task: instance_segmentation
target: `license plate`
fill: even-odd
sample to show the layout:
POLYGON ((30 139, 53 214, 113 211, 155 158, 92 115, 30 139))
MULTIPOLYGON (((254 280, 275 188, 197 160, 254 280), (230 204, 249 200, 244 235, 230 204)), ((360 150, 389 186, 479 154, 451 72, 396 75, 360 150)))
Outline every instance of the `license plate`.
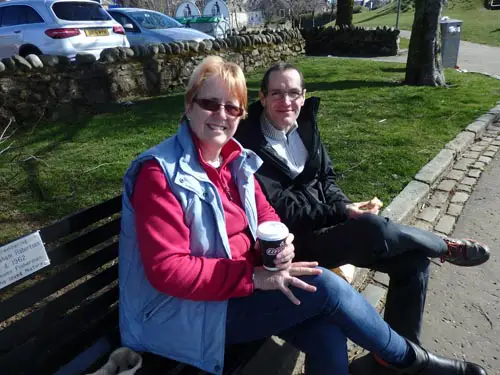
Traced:
POLYGON ((109 34, 109 33, 108 29, 102 28, 104 29, 100 29, 96 28, 97 29, 85 29, 85 32, 86 36, 108 36, 109 34))

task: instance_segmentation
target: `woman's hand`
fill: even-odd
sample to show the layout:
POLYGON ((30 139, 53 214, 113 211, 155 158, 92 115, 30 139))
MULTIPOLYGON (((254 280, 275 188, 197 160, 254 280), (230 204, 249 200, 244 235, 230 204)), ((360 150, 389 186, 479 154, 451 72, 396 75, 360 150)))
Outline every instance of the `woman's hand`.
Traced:
POLYGON ((291 286, 297 287, 309 292, 316 292, 316 287, 306 283, 297 277, 299 276, 314 275, 320 275, 323 270, 316 268, 319 264, 316 262, 295 262, 297 263, 291 263, 290 268, 277 271, 270 271, 266 270, 262 267, 258 267, 254 268, 254 285, 255 289, 268 290, 279 290, 289 298, 291 302, 297 305, 301 303, 289 288, 291 286))

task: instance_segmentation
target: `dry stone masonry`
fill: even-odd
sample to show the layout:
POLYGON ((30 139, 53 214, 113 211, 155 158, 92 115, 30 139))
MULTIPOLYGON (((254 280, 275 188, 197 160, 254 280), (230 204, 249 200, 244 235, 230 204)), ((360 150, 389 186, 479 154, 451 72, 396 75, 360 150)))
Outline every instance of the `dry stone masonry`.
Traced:
POLYGON ((97 110, 109 104, 141 97, 147 97, 167 93, 184 87, 194 67, 207 55, 218 55, 241 66, 245 72, 265 67, 278 60, 289 60, 304 53, 305 43, 298 29, 254 32, 230 36, 225 39, 205 40, 199 43, 194 41, 147 45, 130 48, 111 48, 103 50, 98 61, 93 55, 77 55, 74 62, 63 56, 30 55, 25 58, 17 55, 0 61, 0 117, 6 118, 14 117, 19 124, 34 122, 43 117, 54 118, 63 113, 68 114, 75 113, 80 109, 97 110))
POLYGON ((318 56, 325 55, 344 56, 390 56, 397 55, 399 48, 399 37, 400 31, 395 29, 383 27, 384 28, 368 29, 356 26, 346 27, 320 27, 300 30, 306 42, 306 54, 318 56))

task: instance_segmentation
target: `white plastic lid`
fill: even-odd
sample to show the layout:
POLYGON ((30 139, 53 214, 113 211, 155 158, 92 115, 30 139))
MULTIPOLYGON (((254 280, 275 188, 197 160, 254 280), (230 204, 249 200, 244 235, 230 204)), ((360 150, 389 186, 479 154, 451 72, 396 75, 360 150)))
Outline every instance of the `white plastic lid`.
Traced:
POLYGON ((267 241, 277 241, 285 239, 289 235, 289 231, 286 225, 280 222, 274 221, 268 221, 259 225, 257 229, 257 237, 262 240, 267 241))

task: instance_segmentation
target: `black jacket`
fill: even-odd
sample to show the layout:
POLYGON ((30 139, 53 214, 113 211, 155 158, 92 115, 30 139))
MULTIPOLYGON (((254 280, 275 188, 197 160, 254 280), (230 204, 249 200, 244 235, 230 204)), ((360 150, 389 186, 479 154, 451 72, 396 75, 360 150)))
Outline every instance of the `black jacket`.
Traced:
POLYGON ((346 204, 350 202, 335 182, 335 176, 332 163, 324 146, 321 142, 317 122, 317 115, 320 99, 314 97, 306 100, 298 119, 298 132, 309 154, 303 171, 295 179, 291 176, 288 168, 267 142, 261 131, 260 120, 263 108, 260 102, 253 103, 249 108, 249 114, 247 119, 241 121, 235 137, 246 148, 253 150, 263 159, 264 163, 257 172, 257 177, 268 199, 277 212, 281 219, 290 229, 294 234, 309 234, 316 230, 337 224, 347 219, 346 204))

